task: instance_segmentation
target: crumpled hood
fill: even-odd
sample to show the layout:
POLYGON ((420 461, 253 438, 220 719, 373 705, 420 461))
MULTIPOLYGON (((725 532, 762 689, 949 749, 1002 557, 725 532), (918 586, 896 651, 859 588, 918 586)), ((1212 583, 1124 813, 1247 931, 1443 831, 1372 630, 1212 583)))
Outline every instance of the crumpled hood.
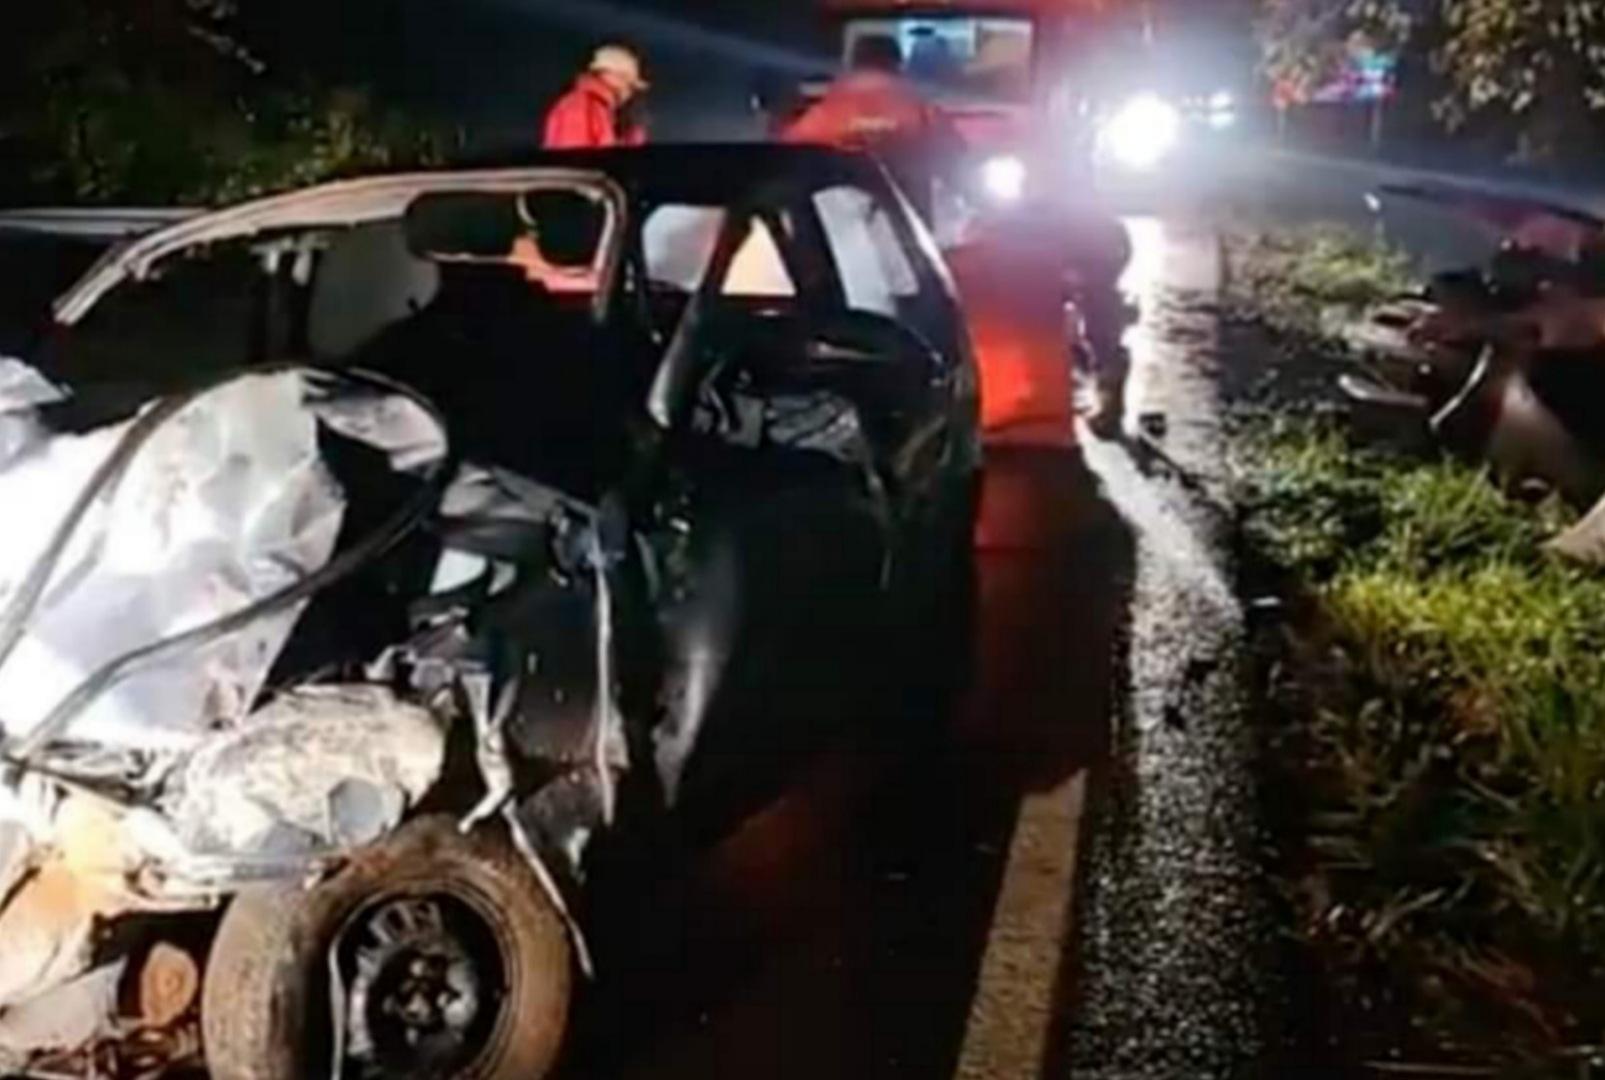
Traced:
MULTIPOLYGON (((198 396, 154 431, 87 507, 31 601, 26 588, 93 479, 113 460, 135 420, 75 435, 50 432, 31 409, 0 410, 13 450, 0 464, 0 506, 19 508, 0 537, 0 728, 10 740, 27 736, 90 674, 124 655, 248 608, 296 584, 330 561, 348 502, 320 455, 319 430, 325 426, 387 450, 403 470, 444 452, 443 433, 431 440, 406 402, 323 400, 301 371, 241 376, 198 396), (2 633, 7 624, 21 628, 11 649, 2 633)), ((183 750, 209 730, 234 722, 251 708, 303 605, 291 605, 191 653, 129 674, 88 704, 65 732, 74 740, 114 748, 183 750)))

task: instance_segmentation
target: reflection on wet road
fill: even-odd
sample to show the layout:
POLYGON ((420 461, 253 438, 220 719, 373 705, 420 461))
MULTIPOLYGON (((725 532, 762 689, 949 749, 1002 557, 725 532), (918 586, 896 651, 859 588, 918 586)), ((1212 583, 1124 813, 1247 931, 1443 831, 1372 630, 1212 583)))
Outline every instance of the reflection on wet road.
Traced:
POLYGON ((1138 536, 1128 651, 1109 760, 1098 772, 1082 870, 1077 993, 1070 1025, 1070 1076, 1114 1079, 1268 1075, 1276 996, 1267 891, 1260 861, 1253 716, 1243 698, 1243 619, 1230 577, 1231 517, 1216 373, 1216 300, 1221 269, 1214 233, 1177 223, 1139 222, 1134 230, 1143 259, 1133 268, 1146 316, 1129 340, 1133 354, 1132 408, 1166 417, 1163 446, 1095 444, 1086 453, 1118 513, 1138 536))
POLYGON ((1105 511, 1077 454, 1016 452, 993 457, 985 515, 1006 525, 979 553, 978 671, 970 694, 938 715, 872 717, 795 780, 786 794, 681 874, 611 906, 599 935, 604 972, 583 1017, 570 1071, 579 1076, 943 1077, 954 1073, 1022 801, 1032 792, 1055 789, 1100 753, 1124 573, 1124 533, 1105 511))

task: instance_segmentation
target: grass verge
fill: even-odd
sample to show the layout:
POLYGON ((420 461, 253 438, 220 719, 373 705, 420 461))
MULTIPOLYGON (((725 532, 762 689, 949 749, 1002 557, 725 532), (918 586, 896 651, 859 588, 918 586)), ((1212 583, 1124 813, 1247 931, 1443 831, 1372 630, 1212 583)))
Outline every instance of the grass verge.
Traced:
MULTIPOLYGON (((1302 396, 1276 407, 1257 400, 1238 432, 1237 456, 1245 483, 1245 541, 1290 602, 1266 640, 1275 724, 1273 819, 1283 836, 1282 882, 1298 928, 1324 978, 1331 1045, 1353 1061, 1408 1059, 1512 1069, 1562 1061, 1569 1048, 1605 1041, 1605 576, 1560 563, 1542 553, 1541 542, 1568 521, 1563 507, 1513 504, 1476 469, 1450 461, 1407 459, 1355 446, 1329 413, 1302 396)), ((1295 367, 1308 360, 1332 311, 1398 290, 1404 264, 1396 256, 1329 236, 1320 243, 1287 236, 1233 242, 1235 299, 1260 321, 1270 364, 1295 367)))

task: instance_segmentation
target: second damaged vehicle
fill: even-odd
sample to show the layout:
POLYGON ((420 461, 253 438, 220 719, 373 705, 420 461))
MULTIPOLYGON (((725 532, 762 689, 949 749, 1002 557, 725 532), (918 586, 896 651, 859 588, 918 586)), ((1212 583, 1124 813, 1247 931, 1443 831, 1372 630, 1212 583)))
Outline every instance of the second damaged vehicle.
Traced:
POLYGON ((1486 462, 1511 488, 1533 494, 1556 492, 1579 507, 1591 506, 1605 491, 1605 441, 1602 437, 1600 356, 1605 347, 1605 222, 1585 212, 1530 199, 1444 184, 1384 186, 1372 200, 1380 209, 1396 198, 1415 211, 1424 205, 1474 225, 1498 245, 1482 266, 1435 275, 1424 293, 1399 297, 1372 310, 1344 334, 1361 367, 1340 377, 1341 388, 1357 408, 1366 431, 1418 445, 1430 435, 1458 453, 1486 462))
POLYGON ((550 157, 517 168, 417 174, 335 184, 204 216, 147 237, 107 260, 60 300, 45 350, 0 369, 0 505, 29 521, 0 547, 0 1070, 96 1075, 201 1059, 217 1078, 541 1076, 557 1061, 576 971, 589 972, 585 881, 599 850, 633 835, 667 848, 730 824, 831 723, 907 708, 915 669, 953 671, 967 570, 978 454, 976 380, 948 280, 920 226, 874 164, 826 151, 751 146, 550 157))

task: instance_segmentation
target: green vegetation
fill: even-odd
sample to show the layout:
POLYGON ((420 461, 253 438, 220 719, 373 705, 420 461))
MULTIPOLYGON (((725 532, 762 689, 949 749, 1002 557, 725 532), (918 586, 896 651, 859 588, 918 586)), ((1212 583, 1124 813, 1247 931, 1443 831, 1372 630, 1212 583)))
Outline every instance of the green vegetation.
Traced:
POLYGON ((1230 296, 1236 304, 1281 334, 1319 335, 1336 319, 1351 317, 1367 305, 1411 289, 1417 282, 1409 259, 1403 253, 1380 245, 1338 225, 1316 225, 1293 229, 1232 233, 1228 238, 1228 260, 1231 271, 1230 296))
MULTIPOLYGON (((1406 458, 1354 445, 1342 429, 1301 402, 1249 414, 1237 449, 1245 484, 1247 540, 1285 586, 1294 613, 1269 645, 1276 717, 1277 827, 1286 839, 1282 877, 1300 929, 1330 983, 1333 1035, 1349 1053, 1512 1067, 1556 1060, 1566 1047, 1605 1041, 1605 575, 1557 561, 1541 545, 1571 518, 1559 504, 1524 505, 1510 500, 1477 469, 1449 460, 1406 458)), ((1235 242, 1238 299, 1263 304, 1275 365, 1300 366, 1323 310, 1393 291, 1403 263, 1356 240, 1316 244, 1284 237, 1235 242)))
POLYGON ((42 203, 217 204, 336 176, 436 157, 435 136, 405 115, 376 108, 370 95, 358 89, 321 85, 310 76, 265 60, 254 48, 239 0, 55 0, 46 4, 13 4, 0 15, 10 61, 0 72, 0 201, 42 203))
POLYGON ((1587 158, 1592 151, 1590 114, 1605 109, 1605 76, 1600 61, 1605 55, 1605 4, 1599 0, 1256 0, 1258 32, 1266 75, 1297 100, 1306 100, 1319 88, 1331 82, 1356 53, 1378 51, 1406 57, 1399 93, 1407 107, 1417 101, 1451 131, 1480 122, 1496 122, 1516 132, 1516 156, 1530 160, 1587 158))

